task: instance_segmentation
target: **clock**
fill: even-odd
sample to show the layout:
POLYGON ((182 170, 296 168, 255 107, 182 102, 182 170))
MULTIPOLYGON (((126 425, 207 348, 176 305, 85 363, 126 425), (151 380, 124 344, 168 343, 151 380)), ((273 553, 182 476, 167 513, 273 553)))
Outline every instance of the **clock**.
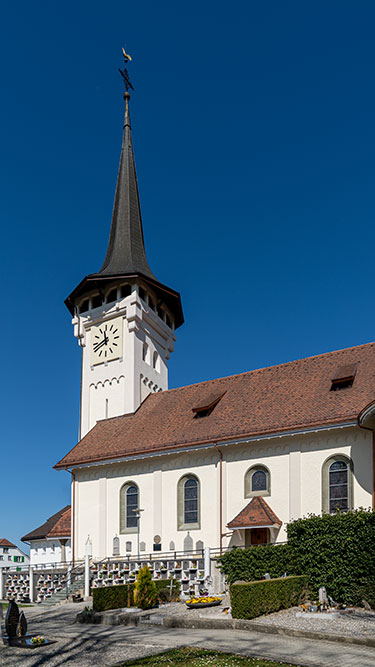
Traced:
POLYGON ((116 319, 91 327, 91 365, 96 365, 117 359, 123 356, 122 345, 122 318, 116 318, 116 319))

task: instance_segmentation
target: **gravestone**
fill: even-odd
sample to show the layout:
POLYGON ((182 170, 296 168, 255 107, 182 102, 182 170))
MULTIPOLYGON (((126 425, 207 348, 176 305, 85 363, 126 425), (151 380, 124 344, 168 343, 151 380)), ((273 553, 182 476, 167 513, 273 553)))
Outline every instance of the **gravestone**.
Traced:
POLYGON ((321 605, 326 604, 327 604, 328 600, 327 597, 326 588, 324 587, 320 587, 319 590, 319 602, 321 605))
POLYGON ((146 545, 144 541, 140 542, 140 551, 143 551, 143 553, 146 549, 146 545))
POLYGON ((17 628, 17 636, 22 637, 26 636, 27 630, 27 621, 25 615, 23 611, 21 611, 17 628))
POLYGON ((193 550, 193 540, 188 531, 186 538, 185 536, 183 544, 184 545, 184 549, 185 553, 193 550))
POLYGON ((169 545, 169 549, 170 551, 174 551, 175 549, 175 545, 174 541, 171 541, 169 545))
POLYGON ((20 615, 19 611, 18 606, 14 600, 10 600, 8 606, 7 612, 5 618, 5 627, 8 638, 11 639, 17 636, 17 629, 20 615))
POLYGON ((126 544, 126 552, 131 552, 132 548, 132 544, 131 541, 127 541, 126 544))
POLYGON ((198 551, 203 550, 204 546, 204 544, 202 540, 198 540, 196 543, 196 550, 198 551))
POLYGON ((115 536, 113 539, 113 556, 117 556, 120 555, 120 540, 118 536, 115 536))

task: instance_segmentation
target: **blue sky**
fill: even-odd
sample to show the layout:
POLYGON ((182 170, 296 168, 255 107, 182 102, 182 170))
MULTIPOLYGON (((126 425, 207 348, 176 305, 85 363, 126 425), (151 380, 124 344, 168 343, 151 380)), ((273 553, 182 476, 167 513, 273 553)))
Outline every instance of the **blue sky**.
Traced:
POLYGON ((125 46, 134 58, 129 68, 135 89, 131 102, 133 135, 149 264, 160 281, 181 291, 185 317, 170 364, 170 387, 178 386, 367 342, 374 339, 373 286, 375 134, 374 40, 375 4, 370 1, 250 1, 133 2, 27 2, 23 0, 3 6, 0 47, 2 67, 0 118, 0 205, 2 234, 3 304, 1 345, 2 379, 1 385, 2 425, 0 536, 16 541, 70 501, 69 475, 51 468, 76 442, 78 429, 80 354, 63 300, 85 274, 99 270, 105 254, 120 150, 123 111, 122 84, 117 68, 122 66, 121 46, 125 46))

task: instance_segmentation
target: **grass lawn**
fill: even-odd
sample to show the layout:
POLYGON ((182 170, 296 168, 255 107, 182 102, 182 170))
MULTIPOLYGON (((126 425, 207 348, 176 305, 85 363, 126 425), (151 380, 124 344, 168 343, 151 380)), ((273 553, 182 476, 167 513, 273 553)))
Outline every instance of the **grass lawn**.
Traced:
MULTIPOLYGON (((18 607, 33 607, 34 605, 30 603, 31 604, 18 604, 18 607)), ((3 603, 1 603, 3 610, 6 610, 8 606, 8 603, 1 602, 3 603)))
POLYGON ((185 647, 180 649, 176 649, 160 654, 122 663, 120 667, 126 667, 140 665, 177 665, 180 667, 201 667, 205 666, 220 667, 296 667, 291 665, 257 658, 242 656, 197 648, 185 647))

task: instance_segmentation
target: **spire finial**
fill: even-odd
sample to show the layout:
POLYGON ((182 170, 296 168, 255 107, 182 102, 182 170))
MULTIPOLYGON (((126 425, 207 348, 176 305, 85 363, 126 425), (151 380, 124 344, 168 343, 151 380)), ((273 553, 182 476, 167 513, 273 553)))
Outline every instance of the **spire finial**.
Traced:
POLYGON ((123 79, 125 87, 125 96, 128 100, 129 96, 129 88, 134 91, 134 89, 130 81, 127 69, 127 63, 132 61, 132 59, 130 55, 126 53, 125 49, 123 48, 122 47, 122 51, 125 63, 124 69, 122 71, 119 67, 119 71, 123 79))

